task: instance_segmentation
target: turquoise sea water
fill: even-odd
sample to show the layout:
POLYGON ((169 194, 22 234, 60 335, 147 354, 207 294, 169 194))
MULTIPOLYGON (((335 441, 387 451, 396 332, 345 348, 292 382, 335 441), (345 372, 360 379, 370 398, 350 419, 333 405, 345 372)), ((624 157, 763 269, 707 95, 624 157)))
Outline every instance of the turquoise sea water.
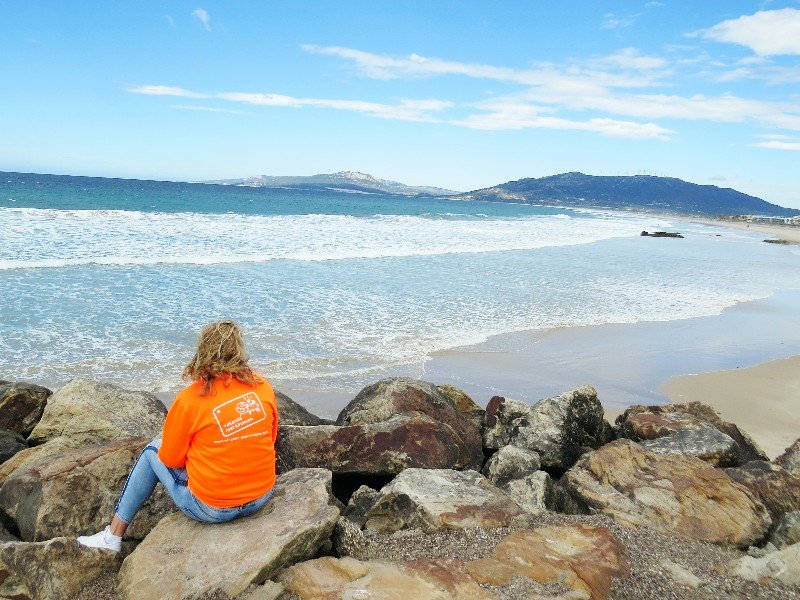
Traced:
POLYGON ((381 195, 265 189, 191 184, 0 173, 0 377, 56 385, 80 375, 141 389, 168 391, 179 387, 178 373, 191 354, 196 332, 204 322, 233 317, 244 326, 254 364, 278 384, 322 391, 356 390, 388 373, 415 373, 433 352, 479 342, 499 333, 560 326, 671 320, 716 314, 738 302, 766 297, 777 290, 800 288, 799 255, 791 249, 761 243, 760 237, 741 232, 649 216, 434 199, 413 199, 381 195), (683 240, 640 238, 639 231, 673 226, 686 234, 683 240))

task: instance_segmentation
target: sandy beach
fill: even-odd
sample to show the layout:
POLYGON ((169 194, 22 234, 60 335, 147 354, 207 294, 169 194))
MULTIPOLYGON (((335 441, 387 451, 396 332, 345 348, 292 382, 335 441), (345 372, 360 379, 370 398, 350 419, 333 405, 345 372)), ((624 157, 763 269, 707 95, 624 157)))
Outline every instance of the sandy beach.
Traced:
POLYGON ((752 223, 741 221, 736 221, 717 219, 687 218, 683 217, 681 218, 694 222, 718 227, 731 228, 756 233, 764 234, 766 239, 778 239, 795 244, 800 244, 800 226, 758 223, 752 223))
POLYGON ((659 389, 674 402, 702 401, 713 406, 724 419, 740 424, 757 441, 772 459, 779 454, 800 436, 800 355, 785 359, 770 361, 750 367, 675 377, 668 380, 659 389))

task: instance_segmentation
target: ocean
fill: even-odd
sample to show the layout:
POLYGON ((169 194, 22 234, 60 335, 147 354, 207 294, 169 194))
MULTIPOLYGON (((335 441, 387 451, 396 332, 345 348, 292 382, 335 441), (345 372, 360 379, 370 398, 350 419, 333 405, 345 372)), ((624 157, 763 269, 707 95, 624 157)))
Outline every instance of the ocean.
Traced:
POLYGON ((180 371, 191 356, 198 328, 212 320, 231 318, 242 324, 254 366, 279 386, 323 393, 350 393, 386 375, 420 376, 423 364, 435 353, 477 343, 508 332, 610 323, 669 321, 719 314, 727 307, 800 287, 798 250, 762 243, 763 236, 664 217, 523 205, 381 195, 8 173, 0 173, 0 379, 24 380, 55 387, 74 377, 86 377, 165 394, 180 388, 180 371), (640 238, 644 229, 678 229, 686 239, 640 238))

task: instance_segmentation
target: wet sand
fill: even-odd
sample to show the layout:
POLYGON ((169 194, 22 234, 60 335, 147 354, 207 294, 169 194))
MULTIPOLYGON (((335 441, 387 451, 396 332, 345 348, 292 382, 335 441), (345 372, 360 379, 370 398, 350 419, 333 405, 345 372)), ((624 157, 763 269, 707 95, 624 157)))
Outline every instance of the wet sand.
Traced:
POLYGON ((786 359, 770 361, 751 367, 676 377, 665 382, 659 389, 674 402, 702 401, 714 407, 724 419, 740 424, 761 446, 770 457, 774 458, 800 436, 800 356, 794 356, 786 359))
POLYGON ((737 229, 754 233, 764 234, 765 239, 780 239, 795 244, 800 244, 800 226, 796 226, 775 224, 751 223, 740 221, 679 217, 682 221, 684 219, 693 222, 702 223, 706 225, 737 229))

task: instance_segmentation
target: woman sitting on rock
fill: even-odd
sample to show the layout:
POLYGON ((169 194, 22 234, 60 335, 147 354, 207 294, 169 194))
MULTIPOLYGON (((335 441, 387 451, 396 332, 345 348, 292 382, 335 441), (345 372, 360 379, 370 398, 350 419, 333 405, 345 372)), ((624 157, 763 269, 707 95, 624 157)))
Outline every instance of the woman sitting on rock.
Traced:
POLYGON ((159 480, 181 511, 193 519, 207 523, 221 523, 255 513, 270 500, 276 477, 274 444, 277 436, 278 418, 275 394, 269 382, 254 373, 249 366, 240 329, 233 321, 221 321, 204 326, 199 336, 196 354, 183 372, 183 378, 192 380, 191 384, 178 393, 166 416, 161 439, 154 440, 143 449, 126 482, 110 525, 95 535, 77 537, 83 546, 120 551, 123 534, 140 508, 151 495, 159 480))

